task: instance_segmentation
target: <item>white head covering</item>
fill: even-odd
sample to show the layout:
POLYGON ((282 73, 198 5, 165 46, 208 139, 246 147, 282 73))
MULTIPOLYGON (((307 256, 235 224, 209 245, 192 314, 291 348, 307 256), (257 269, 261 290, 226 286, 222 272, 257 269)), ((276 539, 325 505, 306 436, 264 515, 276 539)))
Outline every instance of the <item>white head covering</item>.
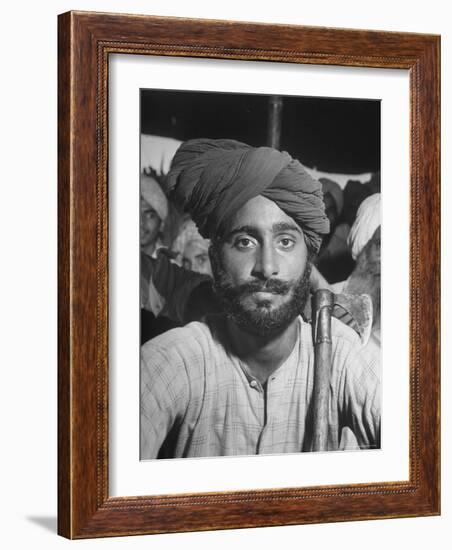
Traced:
POLYGON ((348 245, 354 260, 356 260, 360 253, 371 238, 376 230, 381 224, 381 214, 380 210, 381 196, 379 192, 368 197, 363 201, 358 209, 356 218, 348 237, 348 245))
POLYGON ((164 222, 168 215, 168 201, 158 182, 153 178, 145 174, 141 174, 140 182, 141 190, 141 195, 146 202, 154 209, 162 221, 164 222))
POLYGON ((181 226, 178 235, 175 240, 171 248, 173 252, 177 253, 179 259, 181 258, 184 252, 186 245, 190 242, 195 241, 201 244, 203 248, 207 251, 209 247, 210 243, 210 239, 205 239, 200 235, 198 230, 193 220, 187 219, 181 226))

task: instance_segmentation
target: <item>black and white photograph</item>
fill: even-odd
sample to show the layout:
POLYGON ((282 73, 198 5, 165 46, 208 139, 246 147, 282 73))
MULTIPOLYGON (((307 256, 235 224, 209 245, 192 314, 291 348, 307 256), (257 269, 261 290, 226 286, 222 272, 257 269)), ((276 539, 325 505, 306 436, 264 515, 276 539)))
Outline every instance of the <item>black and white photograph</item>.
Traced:
POLYGON ((140 223, 138 252, 140 256, 140 460, 156 459, 264 455, 307 452, 380 450, 382 405, 380 324, 381 158, 381 102, 377 99, 317 97, 140 89, 140 223))
POLYGON ((452 393, 452 284, 452 252, 452 184, 452 21, 449 2, 344 1, 296 2, 93 0, 30 2, 3 3, 1 112, 2 174, 1 228, 2 242, 1 299, 2 547, 6 549, 85 550, 281 550, 304 547, 315 550, 450 549, 452 534, 452 393))

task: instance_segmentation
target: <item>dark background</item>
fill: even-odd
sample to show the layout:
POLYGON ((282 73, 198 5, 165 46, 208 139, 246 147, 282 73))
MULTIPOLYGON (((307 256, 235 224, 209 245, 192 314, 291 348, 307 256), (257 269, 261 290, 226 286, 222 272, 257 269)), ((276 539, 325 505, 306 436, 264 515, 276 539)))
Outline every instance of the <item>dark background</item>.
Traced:
MULTIPOLYGON (((283 96, 281 142, 280 149, 288 152, 307 166, 321 171, 354 174, 380 171, 380 100, 316 98, 293 96, 283 96)), ((237 139, 253 146, 266 145, 269 102, 269 95, 155 90, 141 90, 141 129, 142 133, 174 138, 183 141, 197 137, 237 139)))

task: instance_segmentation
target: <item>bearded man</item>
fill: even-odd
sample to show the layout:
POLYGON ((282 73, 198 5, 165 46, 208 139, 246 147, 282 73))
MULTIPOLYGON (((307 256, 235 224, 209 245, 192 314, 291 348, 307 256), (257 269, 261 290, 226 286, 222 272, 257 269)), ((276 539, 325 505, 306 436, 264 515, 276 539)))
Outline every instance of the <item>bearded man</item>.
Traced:
MULTIPOLYGON (((145 344, 142 349, 141 380, 141 458, 198 457, 302 452, 311 450, 314 353, 311 326, 300 317, 308 295, 311 264, 328 229, 320 183, 310 177, 301 164, 286 153, 265 147, 255 148, 233 140, 196 139, 183 143, 175 155, 167 180, 169 197, 190 213, 202 236, 211 240, 210 255, 216 292, 222 307, 221 313, 170 331, 145 344)), ((328 450, 344 449, 343 432, 347 443, 346 448, 361 449, 378 448, 380 444, 380 383, 378 358, 363 357, 358 336, 349 327, 332 318, 332 362, 328 424, 328 450)))

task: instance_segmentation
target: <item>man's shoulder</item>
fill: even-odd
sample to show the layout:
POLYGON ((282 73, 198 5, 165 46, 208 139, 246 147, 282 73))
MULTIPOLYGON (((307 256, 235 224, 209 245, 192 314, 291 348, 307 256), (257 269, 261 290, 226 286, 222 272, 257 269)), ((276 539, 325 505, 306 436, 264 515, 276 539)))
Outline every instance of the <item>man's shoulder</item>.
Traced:
POLYGON ((202 342, 208 339, 210 331, 207 325, 201 321, 195 321, 184 326, 171 329, 151 339, 142 346, 142 351, 145 352, 150 349, 168 350, 169 351, 176 348, 185 347, 195 342, 202 342))
MULTIPOLYGON (((331 333, 333 344, 335 343, 342 342, 352 346, 361 346, 361 341, 359 336, 355 330, 333 316, 331 318, 331 333)), ((312 324, 306 321, 300 316, 300 328, 303 339, 312 340, 313 337, 312 332, 312 324)))
POLYGON ((332 316, 331 319, 331 333, 334 342, 335 338, 338 341, 345 342, 352 346, 361 347, 361 342, 360 337, 356 331, 343 322, 332 316))
POLYGON ((201 358, 211 353, 212 349, 216 344, 212 332, 210 323, 202 321, 194 321, 182 327, 175 328, 161 334, 145 343, 141 348, 142 358, 145 362, 153 361, 157 355, 162 358, 166 358, 169 362, 175 362, 188 360, 192 361, 197 358, 201 358))
POLYGON ((378 375, 380 368, 380 355, 379 348, 375 346, 364 345, 356 331, 340 321, 332 317, 332 324, 331 328, 333 348, 333 356, 338 362, 359 373, 369 370, 374 374, 378 375))

